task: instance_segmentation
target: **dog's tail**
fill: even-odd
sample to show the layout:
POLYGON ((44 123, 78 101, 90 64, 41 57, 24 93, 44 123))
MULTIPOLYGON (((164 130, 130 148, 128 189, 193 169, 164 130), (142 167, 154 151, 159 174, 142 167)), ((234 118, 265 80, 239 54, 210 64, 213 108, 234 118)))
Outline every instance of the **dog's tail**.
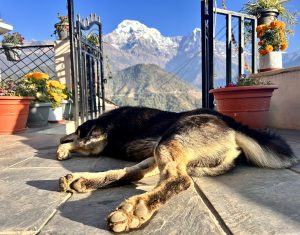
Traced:
POLYGON ((248 161, 255 165, 260 167, 271 168, 286 168, 291 166, 300 160, 296 158, 292 150, 285 140, 279 136, 268 132, 262 132, 251 129, 245 127, 236 134, 236 141, 238 145, 243 151, 248 161))

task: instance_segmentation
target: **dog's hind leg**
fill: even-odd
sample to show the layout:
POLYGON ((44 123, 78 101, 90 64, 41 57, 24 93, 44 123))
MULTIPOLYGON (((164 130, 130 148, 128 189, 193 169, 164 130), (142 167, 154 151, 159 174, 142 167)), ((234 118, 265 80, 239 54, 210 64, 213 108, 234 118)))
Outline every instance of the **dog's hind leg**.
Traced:
POLYGON ((220 163, 214 166, 196 166, 192 164, 188 165, 188 174, 192 176, 215 176, 223 174, 235 167, 235 159, 239 156, 241 152, 240 150, 236 148, 231 148, 233 149, 229 149, 224 153, 221 154, 223 155, 219 158, 222 159, 220 163))
POLYGON ((153 156, 133 166, 122 169, 110 170, 105 172, 91 173, 87 172, 75 173, 69 174, 65 176, 60 178, 59 184, 61 191, 68 192, 80 192, 80 193, 93 191, 113 183, 123 184, 126 183, 139 180, 146 176, 153 175, 157 174, 156 168, 156 164, 153 156))
POLYGON ((118 208, 108 216, 107 223, 111 230, 118 232, 128 231, 129 229, 138 228, 150 219, 156 210, 158 210, 161 206, 163 204, 173 196, 189 188, 192 183, 192 179, 188 175, 186 171, 186 164, 188 160, 188 152, 178 140, 174 139, 158 146, 155 151, 155 158, 161 173, 158 185, 152 190, 143 194, 131 197, 120 204, 118 208))

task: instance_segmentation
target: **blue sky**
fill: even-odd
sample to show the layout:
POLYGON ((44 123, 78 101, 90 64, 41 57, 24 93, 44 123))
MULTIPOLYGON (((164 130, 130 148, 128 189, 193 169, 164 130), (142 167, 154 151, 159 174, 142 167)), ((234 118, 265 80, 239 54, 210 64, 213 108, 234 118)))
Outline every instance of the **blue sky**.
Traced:
MULTIPOLYGON (((163 35, 168 36, 187 35, 196 27, 200 27, 200 0, 74 0, 75 6, 75 13, 80 13, 81 16, 86 16, 91 13, 95 13, 101 17, 103 24, 104 33, 110 33, 123 19, 131 19, 140 21, 150 27, 157 28, 163 35)), ((56 16, 58 12, 63 15, 67 14, 66 1, 62 0, 8 0, 0 0, 0 16, 7 22, 12 24, 15 30, 21 33, 28 40, 32 39, 39 40, 44 40, 51 39, 50 35, 53 33, 53 26, 56 22, 56 16)), ((290 46, 288 51, 293 51, 300 48, 300 26, 295 27, 295 36, 290 39, 290 46)), ((247 1, 226 0, 227 8, 231 10, 237 11, 241 9, 242 3, 247 1)), ((296 9, 300 10, 300 1, 293 0, 288 4, 291 9, 296 9)), ((217 0, 218 7, 221 7, 221 1, 217 0)))

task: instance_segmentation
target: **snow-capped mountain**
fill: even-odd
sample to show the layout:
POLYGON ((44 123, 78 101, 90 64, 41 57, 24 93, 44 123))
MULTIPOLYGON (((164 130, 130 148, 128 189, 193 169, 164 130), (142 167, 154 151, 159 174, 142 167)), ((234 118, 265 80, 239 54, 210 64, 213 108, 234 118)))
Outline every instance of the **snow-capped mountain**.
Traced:
MULTIPOLYGON (((194 29, 190 34, 185 36, 169 37, 164 36, 156 29, 147 27, 147 26, 137 21, 127 20, 123 20, 114 31, 104 36, 104 49, 106 54, 109 58, 115 72, 132 65, 141 63, 150 64, 156 64, 179 77, 200 88, 202 82, 201 65, 201 32, 199 28, 194 29)), ((216 79, 224 79, 225 63, 225 55, 224 51, 225 45, 223 42, 216 42, 215 55, 215 67, 216 79)))
POLYGON ((283 53, 283 66, 284 68, 300 66, 300 50, 295 51, 290 53, 283 53))
POLYGON ((112 49, 125 53, 125 56, 129 56, 135 62, 132 64, 136 64, 136 62, 141 62, 154 63, 162 67, 172 58, 173 58, 177 51, 179 41, 181 40, 181 37, 166 37, 162 36, 158 30, 153 28, 149 28, 143 24, 137 21, 127 20, 123 20, 114 31, 104 37, 104 41, 108 43, 107 52, 108 56, 111 51, 115 54, 118 53, 112 49))
MULTIPOLYGON (((105 54, 108 56, 114 72, 116 72, 133 65, 142 63, 147 64, 155 64, 183 79, 195 86, 201 87, 202 80, 201 65, 202 67, 201 50, 201 32, 199 28, 195 28, 190 34, 183 36, 171 37, 163 36, 157 29, 151 28, 137 21, 129 20, 123 20, 114 31, 104 36, 104 46, 105 54)), ((215 41, 214 62, 215 86, 225 85, 226 58, 225 49, 225 42, 221 41, 215 41)), ((287 53, 283 55, 284 67, 300 66, 300 51, 296 51, 291 53, 287 53)), ((238 53, 237 45, 233 45, 232 56, 232 75, 234 81, 237 77, 238 53)), ((251 59, 250 55, 246 50, 246 62, 250 63, 251 59)))

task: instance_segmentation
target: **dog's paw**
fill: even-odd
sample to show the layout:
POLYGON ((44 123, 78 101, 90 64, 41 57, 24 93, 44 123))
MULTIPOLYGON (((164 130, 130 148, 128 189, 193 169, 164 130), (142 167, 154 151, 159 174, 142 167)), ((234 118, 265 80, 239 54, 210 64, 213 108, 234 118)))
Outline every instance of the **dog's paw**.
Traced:
POLYGON ((133 198, 127 200, 120 205, 117 209, 108 216, 107 220, 107 224, 110 229, 115 232, 122 232, 137 228, 139 227, 147 221, 149 220, 152 215, 151 211, 150 210, 147 206, 145 201, 142 199, 137 199, 139 198, 133 199, 133 198))
POLYGON ((82 177, 73 175, 74 174, 69 174, 65 176, 60 178, 59 181, 59 186, 61 191, 64 192, 71 192, 71 193, 75 192, 84 193, 82 192, 87 192, 89 191, 86 186, 86 179, 82 177))
POLYGON ((71 156, 70 157, 70 152, 68 148, 64 147, 64 145, 62 144, 60 145, 59 145, 57 150, 56 152, 56 156, 58 160, 65 160, 70 158, 71 156))

